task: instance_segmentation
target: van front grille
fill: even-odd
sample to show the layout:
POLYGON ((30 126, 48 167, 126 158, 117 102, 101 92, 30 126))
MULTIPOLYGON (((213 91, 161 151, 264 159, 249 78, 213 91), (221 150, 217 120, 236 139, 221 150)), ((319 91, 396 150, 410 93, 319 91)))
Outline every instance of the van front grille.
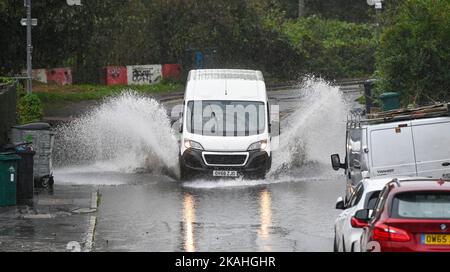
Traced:
POLYGON ((231 155, 222 154, 224 155, 212 154, 205 154, 204 156, 206 164, 213 165, 242 165, 246 162, 247 156, 245 155, 235 155, 229 154, 231 155))

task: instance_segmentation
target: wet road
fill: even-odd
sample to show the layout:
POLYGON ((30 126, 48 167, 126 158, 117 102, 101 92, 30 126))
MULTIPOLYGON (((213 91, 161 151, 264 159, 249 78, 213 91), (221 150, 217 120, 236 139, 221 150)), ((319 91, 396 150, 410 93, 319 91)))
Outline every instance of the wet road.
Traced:
MULTIPOLYGON (((97 173, 88 170, 56 171, 56 177, 61 183, 80 184, 93 184, 99 186, 100 200, 94 239, 95 243, 93 250, 98 251, 232 251, 331 251, 333 244, 333 229, 334 221, 339 212, 334 209, 336 199, 343 194, 345 184, 342 172, 333 172, 327 160, 330 153, 344 150, 343 146, 337 145, 334 150, 325 150, 327 157, 322 160, 311 160, 263 181, 229 180, 210 181, 202 180, 180 182, 167 176, 147 173, 121 173, 104 171, 97 173)), ((273 92, 270 96, 279 103, 282 119, 288 118, 299 106, 298 92, 273 92)), ((165 105, 169 108, 179 101, 173 101, 165 105)), ((325 156, 324 150, 320 155, 325 156)), ((339 137, 339 144, 343 143, 339 137)))
POLYGON ((342 190, 343 184, 336 179, 293 178, 282 182, 269 181, 265 184, 235 181, 197 181, 181 184, 161 177, 157 180, 154 176, 138 175, 133 181, 145 184, 135 185, 105 186, 100 188, 101 200, 95 236, 95 251, 276 251, 332 251, 333 231, 333 221, 337 214, 333 208, 335 200, 342 190))

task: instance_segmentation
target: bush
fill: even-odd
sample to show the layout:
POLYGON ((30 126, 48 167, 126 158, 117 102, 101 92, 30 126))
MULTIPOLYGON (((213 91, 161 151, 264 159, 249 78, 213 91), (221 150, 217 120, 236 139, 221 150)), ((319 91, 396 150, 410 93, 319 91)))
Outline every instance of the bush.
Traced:
POLYGON ((435 101, 444 101, 450 99, 450 0, 404 0, 389 19, 390 25, 384 29, 376 57, 376 76, 381 80, 377 85, 377 92, 395 91, 400 93, 402 102, 405 106, 411 104, 420 105, 435 101))
POLYGON ((14 79, 7 77, 0 77, 0 84, 3 84, 10 85, 14 84, 14 79))
POLYGON ((43 118, 43 108, 40 98, 35 94, 27 94, 22 97, 18 100, 17 106, 18 120, 20 124, 24 124, 39 121, 43 118))
POLYGON ((373 73, 373 68, 375 61, 374 55, 375 53, 376 41, 374 35, 375 31, 372 26, 365 24, 350 23, 342 21, 321 19, 315 16, 301 19, 287 21, 281 28, 282 34, 286 36, 298 53, 302 55, 304 60, 302 67, 305 73, 310 73, 330 79, 367 76, 373 73))

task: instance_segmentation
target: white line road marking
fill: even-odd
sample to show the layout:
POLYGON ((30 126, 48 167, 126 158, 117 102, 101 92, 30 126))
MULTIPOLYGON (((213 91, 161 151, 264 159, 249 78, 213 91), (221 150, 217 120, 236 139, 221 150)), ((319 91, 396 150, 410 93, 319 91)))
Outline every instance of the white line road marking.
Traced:
MULTIPOLYGON (((87 234, 85 238, 85 252, 91 252, 94 244, 94 239, 96 223, 97 219, 96 215, 91 215, 90 218, 89 226, 87 234)), ((99 193, 97 189, 96 191, 92 193, 91 202, 91 209, 96 209, 97 211, 98 195, 99 193)))

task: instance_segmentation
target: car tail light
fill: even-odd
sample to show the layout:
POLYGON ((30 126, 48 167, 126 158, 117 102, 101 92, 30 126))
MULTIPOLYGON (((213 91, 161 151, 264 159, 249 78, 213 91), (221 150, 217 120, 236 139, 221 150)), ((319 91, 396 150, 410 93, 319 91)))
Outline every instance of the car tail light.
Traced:
POLYGON ((367 222, 360 220, 354 217, 352 217, 351 220, 351 226, 354 228, 363 228, 367 226, 368 224, 367 222))
POLYGON ((376 224, 374 227, 372 239, 376 241, 385 241, 402 242, 406 242, 410 240, 411 238, 409 234, 405 231, 401 229, 390 226, 383 224, 376 224))

